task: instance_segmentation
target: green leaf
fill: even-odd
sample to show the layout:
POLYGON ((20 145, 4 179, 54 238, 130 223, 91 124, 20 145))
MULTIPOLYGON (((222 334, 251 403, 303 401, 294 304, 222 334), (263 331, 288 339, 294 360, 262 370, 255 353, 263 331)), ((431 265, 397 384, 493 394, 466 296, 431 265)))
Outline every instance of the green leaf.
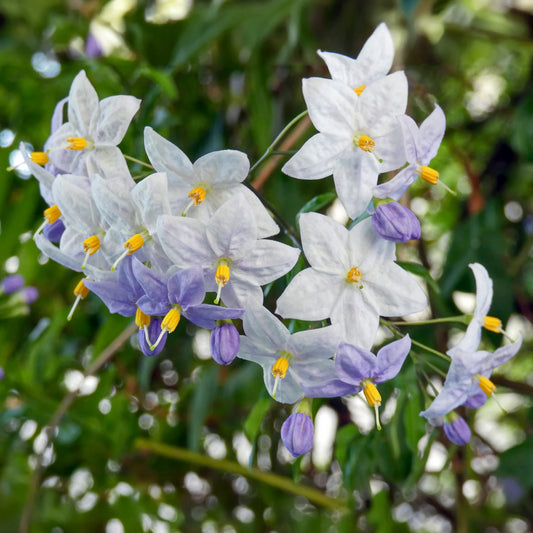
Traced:
POLYGON ((514 478, 527 490, 533 489, 533 477, 531 473, 533 469, 533 439, 530 438, 520 444, 507 450, 500 455, 500 462, 496 474, 500 477, 510 477, 514 478))
POLYGON ((254 442, 259 432, 262 421, 272 404, 270 397, 266 397, 259 400, 255 405, 244 423, 244 431, 247 438, 250 442, 254 442))
POLYGON ((316 196, 304 205, 299 211, 296 216, 296 220, 300 214, 310 212, 314 212, 318 211, 326 206, 332 202, 336 198, 337 194, 333 192, 329 192, 316 196))
POLYGON ((429 287, 437 294, 439 294, 440 290, 438 285, 431 275, 429 271, 422 265, 417 263, 397 261, 397 264, 405 270, 411 273, 419 276, 423 278, 427 282, 429 287))

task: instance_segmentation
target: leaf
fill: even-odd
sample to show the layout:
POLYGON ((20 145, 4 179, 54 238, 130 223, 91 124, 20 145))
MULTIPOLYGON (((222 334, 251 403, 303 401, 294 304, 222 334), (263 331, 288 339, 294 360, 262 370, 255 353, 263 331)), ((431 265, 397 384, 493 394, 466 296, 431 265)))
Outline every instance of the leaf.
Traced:
POLYGON ((405 270, 411 273, 419 276, 423 278, 427 282, 429 287, 437 294, 439 294, 440 290, 438 285, 431 275, 429 271, 422 265, 417 263, 397 261, 397 264, 405 270))
POLYGON ((326 206, 332 202, 336 198, 337 194, 333 192, 329 192, 316 196, 304 205, 296 215, 296 220, 300 214, 310 212, 314 212, 318 211, 326 206))
POLYGON ((521 484, 524 489, 529 490, 533 488, 533 478, 530 473, 533 469, 533 439, 530 438, 520 444, 507 450, 500 455, 500 463, 495 473, 500 477, 512 477, 521 484))
POLYGON ((250 442, 254 442, 259 432, 262 421, 272 404, 270 397, 266 397, 259 400, 254 406, 244 424, 244 431, 247 438, 250 442))

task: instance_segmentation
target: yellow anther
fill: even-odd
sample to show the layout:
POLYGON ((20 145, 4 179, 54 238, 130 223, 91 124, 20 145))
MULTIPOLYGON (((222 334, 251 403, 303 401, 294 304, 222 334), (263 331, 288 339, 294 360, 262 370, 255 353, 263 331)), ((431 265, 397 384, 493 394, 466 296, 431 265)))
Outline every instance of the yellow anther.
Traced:
POLYGON ((176 308, 172 308, 165 316, 161 324, 162 331, 166 331, 172 333, 176 328, 180 320, 181 316, 180 312, 176 308))
POLYGON ((150 315, 145 314, 140 308, 137 308, 135 316, 135 322, 136 326, 140 329, 146 328, 150 323, 151 319, 150 315))
POLYGON ((218 289, 216 298, 214 301, 215 304, 218 304, 220 300, 221 290, 228 282, 230 278, 230 271, 228 265, 224 263, 218 265, 215 274, 215 282, 217 283, 218 289))
POLYGON ((81 137, 67 137, 66 142, 67 140, 67 148, 71 150, 75 150, 77 151, 85 149, 87 147, 88 143, 86 139, 81 137))
POLYGON ((188 197, 192 199, 192 204, 196 206, 203 202, 204 201, 206 196, 206 192, 204 188, 200 187, 196 187, 190 191, 188 195, 188 197))
POLYGON ((135 234, 127 240, 124 244, 124 248, 128 250, 128 254, 130 255, 132 254, 143 246, 144 242, 144 240, 141 234, 135 234))
POLYGON ((99 238, 95 235, 92 235, 83 241, 83 246, 84 252, 88 253, 89 255, 93 255, 100 247, 100 242, 99 238))
POLYGON ((363 91, 366 87, 366 85, 364 84, 354 89, 354 91, 359 97, 363 91))
POLYGON ((357 145, 363 150, 367 152, 373 152, 375 148, 375 141, 371 138, 370 137, 365 135, 361 135, 358 139, 357 141, 357 145))
POLYGON ((44 217, 49 225, 50 224, 51 224, 58 220, 61 215, 61 211, 59 209, 57 205, 52 205, 52 206, 44 210, 44 217))
POLYGON ((39 165, 43 166, 49 162, 49 160, 48 155, 44 152, 31 152, 30 155, 30 159, 35 163, 39 165))
POLYGON ((67 317, 67 320, 70 321, 75 310, 80 300, 85 298, 90 292, 88 288, 84 285, 83 279, 78 282, 73 292, 76 297, 75 301, 67 317))
POLYGON ((495 317, 489 316, 485 316, 483 326, 490 331, 497 333, 501 333, 502 331, 502 325, 501 320, 495 317))
POLYGON ((419 171, 422 179, 433 185, 437 185, 439 178, 439 172, 432 168, 427 166, 422 166, 419 171))
POLYGON ((362 275, 358 267, 352 267, 348 272, 346 276, 347 281, 348 281, 352 283, 361 283, 362 281, 362 275))
POLYGON ((283 357, 279 357, 276 361, 273 366, 272 373, 275 378, 284 379, 286 376, 287 371, 289 366, 289 362, 287 358, 283 357))
POLYGON ((382 399, 380 394, 376 387, 369 378, 362 381, 363 390, 365 397, 367 401, 371 407, 377 406, 380 407, 382 399))
POLYGON ((488 396, 489 396, 495 391, 496 387, 496 386, 492 381, 487 378, 483 376, 479 376, 478 381, 479 386, 484 393, 488 396))

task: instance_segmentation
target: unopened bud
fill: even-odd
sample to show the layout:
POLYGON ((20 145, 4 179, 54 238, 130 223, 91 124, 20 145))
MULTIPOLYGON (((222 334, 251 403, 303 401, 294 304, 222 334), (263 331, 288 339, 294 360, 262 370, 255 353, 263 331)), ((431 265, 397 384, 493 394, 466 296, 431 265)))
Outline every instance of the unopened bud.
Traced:
POLYGON ((444 431, 449 440, 454 443, 460 445, 465 445, 470 441, 471 437, 471 431, 468 425, 462 417, 458 416, 450 423, 445 423, 443 426, 444 431))
POLYGON ((417 218, 408 208, 401 205, 396 202, 392 202, 378 206, 372 218, 372 223, 376 231, 383 239, 395 242, 406 242, 410 240, 420 238, 421 231, 419 222, 417 218))
POLYGON ((303 413, 292 413, 283 424, 281 430, 281 437, 284 445, 294 457, 298 457, 307 453, 312 449, 313 443, 313 436, 314 428, 313 423, 310 417, 303 413))
POLYGON ((223 325, 217 326, 211 331, 210 343, 212 359, 220 365, 228 365, 235 359, 240 347, 240 337, 237 329, 232 323, 224 323, 223 325))

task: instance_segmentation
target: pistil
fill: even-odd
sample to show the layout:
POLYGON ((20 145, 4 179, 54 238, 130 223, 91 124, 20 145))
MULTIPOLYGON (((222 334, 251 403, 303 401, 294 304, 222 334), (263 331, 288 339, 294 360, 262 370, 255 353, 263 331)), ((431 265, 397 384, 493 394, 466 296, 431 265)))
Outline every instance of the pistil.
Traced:
POLYGON ((43 166, 49 162, 49 159, 47 153, 43 152, 31 152, 29 155, 31 160, 35 163, 41 166, 43 166))
POLYGON ((275 378, 275 381, 272 393, 272 397, 276 399, 276 393, 278 385, 280 380, 285 378, 289 365, 289 360, 284 356, 278 358, 275 362, 273 366, 272 373, 275 378))
POLYGON ((362 281, 363 277, 358 267, 352 267, 348 272, 346 276, 346 279, 348 282, 358 284, 360 289, 364 288, 363 287, 362 281))
POLYGON ((70 321, 77 306, 80 300, 85 298, 90 292, 88 288, 84 285, 83 279, 78 282, 73 292, 76 297, 75 301, 67 317, 67 320, 70 321))
POLYGON ((88 143, 86 139, 82 137, 67 137, 66 141, 67 143, 67 149, 78 151, 85 149, 88 145, 88 143))
MULTIPOLYGON (((148 332, 148 327, 150 323, 151 319, 150 315, 145 314, 140 308, 137 308, 135 318, 135 323, 139 329, 144 331, 145 339, 148 345, 148 346, 152 347, 149 337, 148 332)), ((155 350, 155 345, 154 348, 155 350)))
POLYGON ((200 204, 205 200, 206 194, 206 190, 201 187, 195 187, 189 192, 188 197, 192 199, 189 202, 182 214, 182 216, 186 216, 187 212, 192 206, 196 206, 200 204))
POLYGON ((379 406, 381 406, 382 399, 380 394, 376 387, 370 378, 366 378, 361 383, 365 397, 369 405, 374 408, 375 413, 376 425, 377 429, 381 431, 381 426, 379 416, 379 406))
POLYGON ((83 241, 83 248, 85 253, 85 257, 83 262, 80 269, 84 269, 87 263, 88 258, 96 252, 100 247, 100 241, 97 235, 92 235, 83 241))
POLYGON ((121 260, 128 255, 132 254, 142 247, 145 241, 146 233, 143 238, 143 234, 138 233, 129 238, 124 244, 125 251, 121 254, 112 266, 111 270, 114 271, 118 265, 121 260))
POLYGON ((230 271, 228 265, 224 263, 219 264, 215 273, 215 281, 218 287, 217 295, 214 301, 215 304, 219 304, 222 287, 226 285, 230 278, 230 271))
POLYGON ((490 380, 484 376, 477 376, 478 382, 478 384, 482 391, 488 396, 492 395, 492 394, 496 389, 496 385, 490 380))
POLYGON ((161 324, 161 332, 157 340, 153 345, 149 344, 152 351, 156 348, 161 341, 165 333, 165 332, 172 333, 176 328, 181 318, 181 314, 179 310, 175 307, 174 307, 168 311, 163 320, 161 324))
POLYGON ((363 91, 366 87, 366 85, 364 84, 360 86, 359 86, 356 88, 354 88, 354 92, 359 96, 361 95, 363 91))
POLYGON ((495 317, 489 316, 485 316, 483 326, 484 327, 488 330, 497 333, 501 333, 502 331, 502 325, 501 320, 495 317))

